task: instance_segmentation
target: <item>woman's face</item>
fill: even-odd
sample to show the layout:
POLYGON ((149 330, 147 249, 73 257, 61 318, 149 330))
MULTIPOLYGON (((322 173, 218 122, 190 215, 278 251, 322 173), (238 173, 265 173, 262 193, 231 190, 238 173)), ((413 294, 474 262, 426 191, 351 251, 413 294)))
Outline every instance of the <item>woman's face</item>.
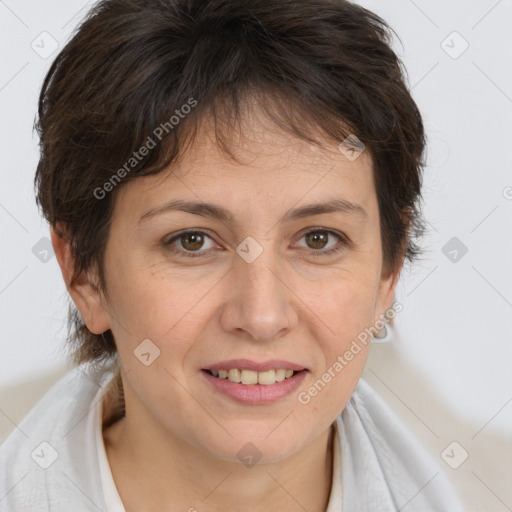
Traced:
POLYGON ((253 450, 262 463, 282 460, 310 444, 329 428, 351 397, 362 372, 370 346, 358 342, 360 350, 349 360, 343 357, 361 332, 375 323, 392 303, 395 281, 391 276, 381 281, 382 259, 378 207, 370 157, 365 151, 354 161, 333 145, 323 150, 259 123, 255 117, 244 125, 245 138, 234 151, 244 164, 235 163, 222 155, 206 129, 201 131, 179 165, 169 173, 135 179, 121 186, 116 201, 105 256, 106 287, 111 301, 90 316, 113 330, 123 370, 127 409, 143 424, 218 458, 236 461, 253 450), (224 379, 221 370, 246 370, 230 372, 231 378, 275 384, 243 384, 224 379), (290 378, 276 383, 284 370, 299 371, 290 378), (313 392, 308 391, 327 371, 330 375, 313 392), (330 212, 327 205, 338 205, 330 212))

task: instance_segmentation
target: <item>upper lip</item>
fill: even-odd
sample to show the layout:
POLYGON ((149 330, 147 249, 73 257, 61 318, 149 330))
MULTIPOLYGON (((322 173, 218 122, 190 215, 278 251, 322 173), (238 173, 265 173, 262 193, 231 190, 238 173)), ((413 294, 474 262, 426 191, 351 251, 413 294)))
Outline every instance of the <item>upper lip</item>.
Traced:
POLYGON ((257 362, 247 359, 234 359, 223 361, 210 365, 203 369, 219 371, 217 370, 242 369, 251 370, 260 372, 277 369, 282 369, 298 371, 306 369, 304 366, 288 361, 275 359, 257 362))

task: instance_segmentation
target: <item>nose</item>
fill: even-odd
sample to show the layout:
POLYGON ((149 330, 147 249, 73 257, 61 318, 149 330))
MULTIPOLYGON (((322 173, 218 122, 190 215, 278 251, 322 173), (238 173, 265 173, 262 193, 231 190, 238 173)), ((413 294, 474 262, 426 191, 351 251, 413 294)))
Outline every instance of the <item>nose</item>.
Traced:
POLYGON ((226 291, 225 300, 221 314, 221 322, 223 329, 240 337, 242 335, 249 339, 260 342, 272 341, 281 337, 294 328, 298 321, 297 303, 299 302, 290 283, 286 283, 286 276, 282 262, 273 253, 271 249, 267 247, 255 261, 249 263, 241 257, 237 256, 234 261, 232 270, 229 274, 229 279, 226 283, 226 291))

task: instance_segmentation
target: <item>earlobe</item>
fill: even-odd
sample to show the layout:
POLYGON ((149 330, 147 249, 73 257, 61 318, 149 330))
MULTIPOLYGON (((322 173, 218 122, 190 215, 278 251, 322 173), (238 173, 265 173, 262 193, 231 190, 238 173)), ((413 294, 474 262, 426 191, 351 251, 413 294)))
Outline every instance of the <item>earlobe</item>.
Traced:
POLYGON ((391 307, 394 301, 396 288, 399 279, 401 267, 394 272, 390 272, 388 276, 382 278, 379 287, 375 313, 376 314, 375 321, 380 320, 382 315, 391 307))
POLYGON ((51 239, 57 261, 58 261, 66 287, 73 301, 80 312, 89 330, 95 334, 101 334, 110 328, 109 316, 105 306, 102 303, 102 297, 99 291, 90 281, 85 272, 83 272, 72 282, 74 270, 74 257, 66 233, 61 224, 58 224, 54 229, 53 225, 50 229, 51 239))

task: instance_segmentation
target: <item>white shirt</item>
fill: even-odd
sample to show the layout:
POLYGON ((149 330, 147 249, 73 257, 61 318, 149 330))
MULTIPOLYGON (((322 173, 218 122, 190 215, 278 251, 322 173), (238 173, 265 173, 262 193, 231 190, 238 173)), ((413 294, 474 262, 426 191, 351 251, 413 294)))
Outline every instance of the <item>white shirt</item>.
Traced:
MULTIPOLYGON (((0 511, 5 512, 80 512, 85 511, 126 512, 114 482, 104 447, 102 432, 102 399, 106 384, 113 376, 108 367, 95 371, 82 366, 73 369, 51 388, 0 447, 0 511)), ((327 512, 367 512, 460 512, 464 510, 446 478, 424 449, 362 378, 346 407, 335 422, 332 487, 327 512)))
MULTIPOLYGON (((107 512, 126 512, 126 511, 116 487, 106 453, 102 432, 103 404, 103 397, 106 390, 106 386, 99 390, 94 400, 94 405, 87 419, 88 424, 86 428, 89 436, 94 436, 94 444, 96 445, 99 465, 99 471, 103 495, 107 512)), ((326 512, 341 512, 341 497, 342 493, 341 476, 341 458, 338 427, 335 422, 334 427, 333 452, 333 468, 332 481, 338 484, 332 487, 328 507, 326 512)))
POLYGON ((99 472, 103 495, 107 512, 126 512, 123 504, 116 487, 106 453, 102 432, 103 404, 102 398, 106 390, 106 386, 97 392, 97 397, 96 404, 92 410, 88 420, 89 423, 88 430, 94 438, 93 444, 96 446, 99 466, 99 472))

